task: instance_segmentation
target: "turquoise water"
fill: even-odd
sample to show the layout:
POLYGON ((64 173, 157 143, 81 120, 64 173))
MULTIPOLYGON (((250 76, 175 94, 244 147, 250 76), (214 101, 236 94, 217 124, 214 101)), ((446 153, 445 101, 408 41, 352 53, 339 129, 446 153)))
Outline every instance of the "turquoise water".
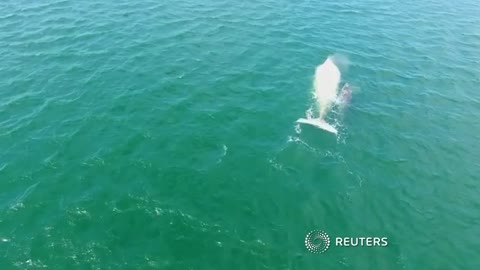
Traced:
POLYGON ((0 7, 0 269, 435 269, 479 269, 480 171, 480 96, 480 2, 472 0, 362 1, 192 1, 74 1, 66 0, 24 1, 2 0, 0 7), (314 69, 333 53, 343 56, 342 78, 357 89, 350 104, 343 112, 331 113, 328 120, 338 124, 338 137, 309 126, 297 126, 294 122, 312 106, 311 92, 314 69), (311 254, 304 245, 305 234, 313 230, 324 230, 332 237, 388 236, 388 247, 332 247, 323 254, 311 254))

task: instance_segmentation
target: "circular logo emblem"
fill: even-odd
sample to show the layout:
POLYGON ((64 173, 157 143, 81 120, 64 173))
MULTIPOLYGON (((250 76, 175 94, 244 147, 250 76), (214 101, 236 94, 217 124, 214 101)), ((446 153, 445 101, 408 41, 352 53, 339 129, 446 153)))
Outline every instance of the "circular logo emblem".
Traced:
POLYGON ((328 235, 328 234, 323 231, 314 230, 314 231, 309 232, 306 236, 305 241, 305 245, 308 250, 313 253, 322 253, 326 252, 330 245, 330 239, 328 235))

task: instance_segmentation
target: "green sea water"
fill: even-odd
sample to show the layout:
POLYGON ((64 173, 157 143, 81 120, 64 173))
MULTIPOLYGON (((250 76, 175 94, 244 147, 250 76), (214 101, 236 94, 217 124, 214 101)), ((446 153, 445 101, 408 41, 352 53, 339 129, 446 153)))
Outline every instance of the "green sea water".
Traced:
POLYGON ((0 2, 0 269, 408 269, 480 269, 480 93, 480 2, 473 0, 378 1, 374 0, 316 1, 150 0, 142 1, 5 0, 0 2), (310 126, 294 124, 312 105, 312 81, 316 66, 333 54, 342 56, 342 84, 347 82, 356 89, 349 105, 341 112, 335 110, 328 117, 340 129, 337 136, 310 126), (388 237, 388 247, 334 247, 334 237, 388 237), (312 254, 305 246, 305 237, 311 230, 323 230, 331 236, 332 246, 323 254, 312 254))

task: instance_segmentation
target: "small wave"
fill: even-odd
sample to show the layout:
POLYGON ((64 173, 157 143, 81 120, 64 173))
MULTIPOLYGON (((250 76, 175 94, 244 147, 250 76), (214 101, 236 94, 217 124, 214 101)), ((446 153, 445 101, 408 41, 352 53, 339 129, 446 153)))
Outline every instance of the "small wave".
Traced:
POLYGON ((11 203, 10 210, 14 210, 15 211, 19 209, 24 207, 23 201, 32 193, 34 189, 38 186, 39 182, 36 183, 28 187, 23 193, 23 194, 19 196, 11 203))

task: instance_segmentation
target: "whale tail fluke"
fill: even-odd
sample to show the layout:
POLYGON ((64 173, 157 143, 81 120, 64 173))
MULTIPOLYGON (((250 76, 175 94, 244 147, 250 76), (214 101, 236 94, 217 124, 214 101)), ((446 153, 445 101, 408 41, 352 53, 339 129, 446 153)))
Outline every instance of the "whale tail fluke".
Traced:
POLYGON ((311 119, 299 118, 296 122, 298 123, 309 124, 319 128, 330 132, 336 134, 338 133, 337 129, 330 124, 325 121, 326 120, 320 119, 311 119))

